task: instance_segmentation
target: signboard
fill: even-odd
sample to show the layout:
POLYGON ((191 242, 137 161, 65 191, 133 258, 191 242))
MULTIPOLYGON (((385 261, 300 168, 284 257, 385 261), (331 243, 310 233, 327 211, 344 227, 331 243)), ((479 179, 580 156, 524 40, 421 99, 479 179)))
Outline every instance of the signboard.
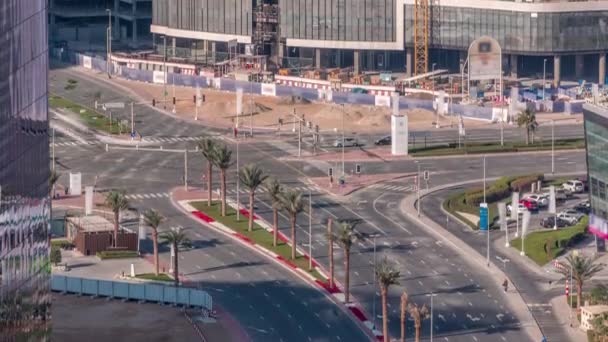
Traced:
POLYGON ((125 103, 123 102, 114 102, 110 103, 106 103, 102 105, 102 106, 104 110, 115 109, 124 109, 125 107, 125 103))
POLYGON ((85 215, 87 215, 87 216, 92 214, 93 204, 93 194, 94 194, 93 190, 93 186, 88 186, 86 187, 85 188, 85 215))
POLYGON ((399 114, 399 96, 398 94, 394 94, 392 97, 392 108, 393 112, 392 112, 394 116, 398 116, 399 114))
POLYGON ((70 173, 70 178, 69 176, 70 182, 70 187, 69 189, 70 195, 75 196, 79 196, 82 194, 81 177, 81 173, 70 173))
POLYGON ((482 36, 472 42, 468 49, 469 69, 469 80, 483 80, 500 79, 502 75, 502 51, 499 43, 494 39, 488 36, 482 36))
POLYGON ((519 192, 514 192, 512 193, 512 197, 511 208, 512 208, 511 213, 511 219, 515 220, 518 219, 519 192))
POLYGON ((400 156, 408 155, 408 116, 399 116, 391 115, 391 151, 392 155, 402 155, 400 156))
POLYGON ((479 224, 480 230, 485 231, 489 230, 488 229, 488 204, 486 203, 480 203, 480 219, 479 224))
POLYGON ((386 107, 391 107, 391 97, 389 96, 384 96, 379 95, 375 96, 375 106, 386 107))
POLYGON ((503 231, 507 229, 506 210, 506 203, 504 202, 499 202, 497 206, 499 213, 500 226, 500 230, 503 231))
POLYGON ((276 96, 276 86, 275 84, 267 83, 263 83, 261 86, 261 94, 267 96, 276 96))
POLYGON ((83 67, 88 69, 92 69, 92 58, 89 56, 83 56, 83 67))
POLYGON ((161 71, 153 71, 153 83, 160 84, 165 84, 167 80, 167 76, 165 72, 161 71))

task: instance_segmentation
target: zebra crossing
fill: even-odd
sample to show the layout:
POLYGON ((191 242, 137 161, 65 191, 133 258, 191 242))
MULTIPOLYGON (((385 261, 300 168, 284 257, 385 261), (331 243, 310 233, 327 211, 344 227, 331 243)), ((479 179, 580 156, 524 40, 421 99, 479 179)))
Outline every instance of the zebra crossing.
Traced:
POLYGON ((144 142, 159 143, 170 143, 183 142, 194 141, 198 141, 202 139, 202 137, 145 137, 141 140, 144 142))
POLYGON ((137 194, 129 194, 125 196, 125 198, 130 199, 138 199, 136 200, 150 199, 169 198, 170 194, 166 192, 161 192, 157 193, 137 194))
MULTIPOLYGON (((298 186, 296 187, 289 187, 289 189, 296 190, 302 192, 316 192, 320 191, 317 187, 313 186, 307 187, 309 186, 298 186)), ((256 193, 266 193, 267 191, 265 188, 261 187, 256 190, 256 193)), ((236 189, 232 188, 230 188, 226 190, 228 194, 236 194, 236 189)), ((239 193, 243 194, 247 194, 250 192, 249 191, 242 188, 240 190, 239 188, 239 193)))
POLYGON ((58 142, 48 144, 51 146, 59 147, 76 146, 90 145, 94 145, 100 143, 97 141, 62 141, 58 142))
POLYGON ((413 191, 415 187, 414 185, 404 185, 406 186, 397 185, 389 183, 375 183, 377 184, 373 184, 368 188, 376 189, 392 191, 404 192, 405 191, 413 191))

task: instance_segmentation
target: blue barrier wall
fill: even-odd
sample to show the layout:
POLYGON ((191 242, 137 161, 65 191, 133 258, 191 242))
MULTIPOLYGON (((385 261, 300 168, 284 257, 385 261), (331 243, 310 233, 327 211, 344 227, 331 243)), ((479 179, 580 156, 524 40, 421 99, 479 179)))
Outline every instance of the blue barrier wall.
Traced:
POLYGON ((51 282, 51 288, 53 291, 105 297, 131 300, 157 302, 161 303, 192 306, 212 310, 212 297, 206 292, 201 290, 189 288, 169 286, 158 284, 142 284, 114 281, 99 280, 56 275, 52 275, 51 282))

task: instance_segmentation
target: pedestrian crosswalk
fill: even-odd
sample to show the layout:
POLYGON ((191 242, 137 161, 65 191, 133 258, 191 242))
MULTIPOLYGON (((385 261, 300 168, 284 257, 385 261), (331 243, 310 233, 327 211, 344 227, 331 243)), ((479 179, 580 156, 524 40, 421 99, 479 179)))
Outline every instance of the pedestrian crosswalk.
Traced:
POLYGON ((156 193, 136 194, 127 194, 125 197, 128 199, 136 199, 140 200, 145 199, 154 199, 165 198, 169 198, 169 193, 163 192, 159 192, 161 193, 156 193))
MULTIPOLYGON (((56 147, 78 146, 87 145, 94 145, 100 143, 96 141, 56 141, 54 145, 56 147)), ((50 143, 50 146, 53 146, 53 143, 50 143)))
POLYGON ((159 143, 172 143, 181 142, 194 141, 198 141, 202 139, 202 137, 155 137, 151 136, 153 137, 145 137, 141 140, 144 142, 159 143))
POLYGON ((408 191, 413 191, 415 186, 411 185, 404 185, 406 186, 392 184, 390 183, 377 183, 372 185, 368 188, 377 189, 379 189, 391 191, 397 191, 401 192, 408 191))
MULTIPOLYGON (((317 187, 313 186, 298 186, 296 187, 289 187, 289 190, 290 189, 302 192, 318 192, 319 190, 317 187)), ((227 189, 227 194, 236 194, 236 191, 237 192, 235 188, 231 188, 227 189)), ((256 193, 264 193, 268 191, 264 188, 261 187, 256 190, 256 193)), ((243 188, 241 188, 240 190, 239 188, 239 193, 246 194, 250 193, 249 192, 249 191, 243 188)))

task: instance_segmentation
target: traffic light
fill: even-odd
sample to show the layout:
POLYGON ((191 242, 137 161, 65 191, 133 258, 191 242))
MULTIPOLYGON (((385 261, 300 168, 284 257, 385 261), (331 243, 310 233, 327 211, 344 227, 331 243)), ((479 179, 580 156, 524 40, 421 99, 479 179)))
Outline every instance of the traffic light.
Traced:
POLYGON ((173 105, 176 105, 176 97, 173 97, 173 101, 172 99, 173 102, 173 105))
POLYGON ((156 100, 154 99, 152 99, 152 104, 154 108, 156 105, 156 100))
POLYGON ((360 174, 361 172, 361 166, 360 164, 356 164, 356 174, 360 174))
POLYGON ((333 169, 331 166, 328 170, 328 174, 330 177, 333 176, 333 169))
POLYGON ((195 95, 193 95, 193 103, 195 103, 196 105, 197 100, 197 96, 195 95))

